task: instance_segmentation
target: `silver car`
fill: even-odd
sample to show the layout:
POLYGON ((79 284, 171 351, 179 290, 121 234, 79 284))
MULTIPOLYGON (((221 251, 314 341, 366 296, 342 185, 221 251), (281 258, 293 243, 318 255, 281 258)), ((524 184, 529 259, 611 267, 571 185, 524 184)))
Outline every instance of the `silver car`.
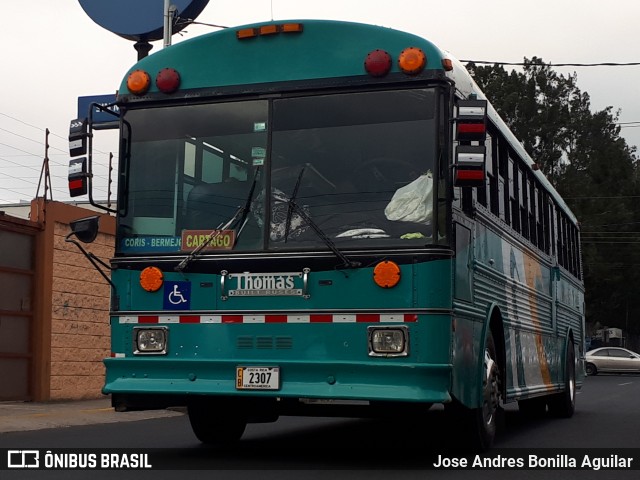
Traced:
POLYGON ((618 373, 631 372, 635 372, 640 373, 640 355, 624 348, 616 347, 602 347, 587 352, 586 357, 586 371, 587 375, 596 375, 601 372, 614 372, 618 373))

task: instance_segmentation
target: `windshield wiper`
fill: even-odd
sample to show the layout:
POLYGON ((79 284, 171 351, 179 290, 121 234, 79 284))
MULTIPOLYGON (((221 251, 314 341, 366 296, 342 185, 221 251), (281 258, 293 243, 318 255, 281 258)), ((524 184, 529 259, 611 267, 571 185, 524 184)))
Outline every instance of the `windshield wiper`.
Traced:
POLYGON ((289 235, 291 226, 291 222, 294 210, 294 205, 301 182, 303 176, 305 171, 305 166, 303 166, 298 176, 288 203, 288 209, 285 226, 284 241, 286 243, 289 235))
POLYGON ((240 216, 245 209, 245 207, 241 205, 236 211, 230 220, 223 225, 220 225, 208 235, 202 243, 201 243, 191 252, 175 267, 175 271, 183 271, 191 261, 195 259, 200 254, 203 249, 211 243, 211 241, 218 237, 222 231, 228 229, 240 216))
POLYGON ((252 184, 244 205, 240 206, 234 213, 232 217, 226 222, 221 222, 215 230, 211 231, 207 237, 175 267, 174 271, 183 271, 191 261, 195 259, 214 239, 220 235, 222 231, 226 230, 236 223, 236 220, 241 219, 238 223, 239 227, 237 235, 235 235, 234 246, 235 246, 247 220, 247 216, 250 211, 251 203, 259 175, 259 166, 256 170, 252 184))
POLYGON ((296 202, 298 192, 305 170, 306 166, 303 166, 299 174, 290 197, 287 201, 288 209, 285 226, 284 241, 286 244, 290 231, 292 218, 294 211, 307 223, 329 248, 343 263, 340 267, 355 268, 361 266, 361 263, 349 259, 339 250, 335 244, 329 237, 296 202))
POLYGON ((340 267, 356 268, 361 266, 361 262, 351 260, 343 254, 329 237, 295 201, 291 199, 286 201, 291 208, 311 227, 318 236, 328 247, 343 263, 340 267))

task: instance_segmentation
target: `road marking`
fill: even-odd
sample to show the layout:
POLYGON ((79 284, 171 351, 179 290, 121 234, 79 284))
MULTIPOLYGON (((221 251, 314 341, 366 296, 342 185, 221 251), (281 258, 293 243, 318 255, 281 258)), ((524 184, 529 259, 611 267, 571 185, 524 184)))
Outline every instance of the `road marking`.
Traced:
POLYGON ((625 383, 619 384, 617 385, 622 386, 633 384, 633 382, 629 382, 625 383))

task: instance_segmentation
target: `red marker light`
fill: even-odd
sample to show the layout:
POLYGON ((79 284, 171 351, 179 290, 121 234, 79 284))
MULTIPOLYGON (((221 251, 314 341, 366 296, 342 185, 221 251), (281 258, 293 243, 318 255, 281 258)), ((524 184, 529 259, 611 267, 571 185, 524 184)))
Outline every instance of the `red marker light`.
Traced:
POLYGON ((486 127, 484 123, 466 123, 458 122, 458 135, 477 135, 483 138, 486 133, 486 127))
POLYGON ((386 75, 390 71, 392 64, 391 56, 384 50, 377 49, 370 52, 365 59, 364 66, 367 73, 374 77, 381 77, 386 75))
POLYGON ((175 92, 178 88, 180 84, 180 76, 178 72, 174 69, 170 68, 166 68, 161 70, 158 74, 156 78, 156 85, 160 91, 167 94, 175 92))
POLYGON ((456 172, 456 179, 459 181, 485 181, 485 174, 483 170, 475 169, 465 169, 459 168, 456 172))

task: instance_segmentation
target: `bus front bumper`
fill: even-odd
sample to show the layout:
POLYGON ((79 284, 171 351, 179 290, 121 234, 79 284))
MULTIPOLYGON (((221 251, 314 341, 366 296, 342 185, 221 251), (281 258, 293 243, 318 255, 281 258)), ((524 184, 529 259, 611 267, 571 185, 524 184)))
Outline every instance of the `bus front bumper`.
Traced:
POLYGON ((186 359, 171 361, 148 358, 113 358, 105 359, 107 374, 103 393, 117 395, 142 395, 148 397, 205 395, 292 398, 445 403, 450 402, 451 364, 414 364, 391 359, 389 364, 349 362, 330 362, 324 361, 320 363, 284 361, 258 364, 254 361, 221 361, 186 359), (278 367, 278 383, 270 388, 238 388, 238 366, 278 367))

